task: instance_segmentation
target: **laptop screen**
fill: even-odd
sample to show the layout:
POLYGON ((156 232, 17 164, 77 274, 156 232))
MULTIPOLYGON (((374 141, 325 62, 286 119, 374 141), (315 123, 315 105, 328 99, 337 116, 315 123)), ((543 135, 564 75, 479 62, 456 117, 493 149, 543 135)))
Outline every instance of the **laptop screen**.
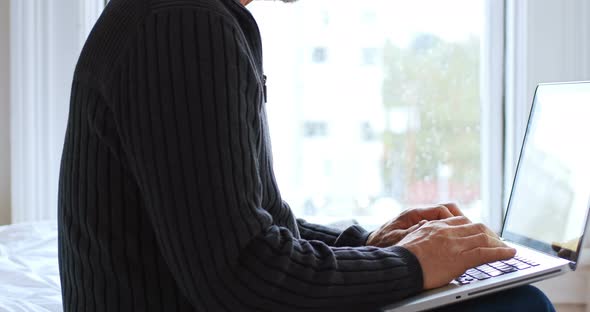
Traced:
POLYGON ((569 83, 567 84, 542 84, 537 88, 510 198, 502 234, 503 238, 577 263, 580 244, 586 226, 590 199, 590 143, 587 138, 590 133, 590 83, 569 83))

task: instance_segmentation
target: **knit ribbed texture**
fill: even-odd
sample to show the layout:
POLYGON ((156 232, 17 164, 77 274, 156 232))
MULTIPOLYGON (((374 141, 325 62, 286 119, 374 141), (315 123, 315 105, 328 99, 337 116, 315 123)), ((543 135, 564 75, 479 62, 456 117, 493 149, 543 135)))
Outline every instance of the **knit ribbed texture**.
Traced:
POLYGON ((168 1, 112 0, 89 38, 80 58, 73 82, 70 112, 60 176, 59 213, 59 257, 64 311, 367 311, 413 294, 422 288, 422 272, 417 259, 405 249, 365 247, 367 233, 357 225, 343 232, 295 219, 288 205, 282 200, 273 172, 264 100, 261 46, 257 27, 251 15, 238 3, 231 0, 168 1))

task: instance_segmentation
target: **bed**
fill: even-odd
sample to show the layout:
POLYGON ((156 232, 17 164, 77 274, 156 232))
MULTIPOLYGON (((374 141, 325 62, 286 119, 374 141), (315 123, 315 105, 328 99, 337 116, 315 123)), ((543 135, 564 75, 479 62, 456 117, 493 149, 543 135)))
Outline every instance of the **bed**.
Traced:
MULTIPOLYGON (((0 312, 63 312, 58 264, 57 245, 57 221, 47 221, 0 226, 0 312)), ((353 222, 349 221, 343 222, 332 225, 336 227, 347 227, 353 222)))
POLYGON ((61 300, 61 294, 57 255, 57 228, 56 221, 48 222, 27 223, 4 226, 0 226, 0 312, 43 311, 62 311, 61 300))

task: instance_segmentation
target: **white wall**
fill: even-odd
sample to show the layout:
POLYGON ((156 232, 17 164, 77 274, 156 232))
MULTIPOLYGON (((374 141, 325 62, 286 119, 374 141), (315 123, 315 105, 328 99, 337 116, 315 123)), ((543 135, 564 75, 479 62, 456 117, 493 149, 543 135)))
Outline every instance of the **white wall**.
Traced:
POLYGON ((10 223, 10 214, 11 216, 10 205, 11 200, 10 191, 10 101, 10 96, 9 92, 10 88, 9 78, 10 56, 10 35, 10 21, 9 17, 10 9, 10 0, 0 0, 0 224, 5 224, 10 223))

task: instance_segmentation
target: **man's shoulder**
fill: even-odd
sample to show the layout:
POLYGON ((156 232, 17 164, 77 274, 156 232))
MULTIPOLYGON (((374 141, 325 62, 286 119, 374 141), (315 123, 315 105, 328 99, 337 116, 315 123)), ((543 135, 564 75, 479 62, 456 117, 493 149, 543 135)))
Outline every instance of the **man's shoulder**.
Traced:
POLYGON ((111 0, 108 4, 96 23, 88 37, 80 55, 76 68, 75 79, 81 79, 88 76, 93 80, 103 84, 110 80, 113 72, 118 66, 120 60, 131 45, 137 42, 137 37, 145 20, 166 10, 194 10, 223 16, 232 23, 237 22, 226 6, 227 2, 236 0, 117 0, 111 0))
POLYGON ((235 1, 237 0, 150 0, 148 6, 150 11, 152 12, 165 9, 187 9, 194 8, 212 11, 215 11, 219 13, 223 13, 227 12, 226 2, 235 1))

